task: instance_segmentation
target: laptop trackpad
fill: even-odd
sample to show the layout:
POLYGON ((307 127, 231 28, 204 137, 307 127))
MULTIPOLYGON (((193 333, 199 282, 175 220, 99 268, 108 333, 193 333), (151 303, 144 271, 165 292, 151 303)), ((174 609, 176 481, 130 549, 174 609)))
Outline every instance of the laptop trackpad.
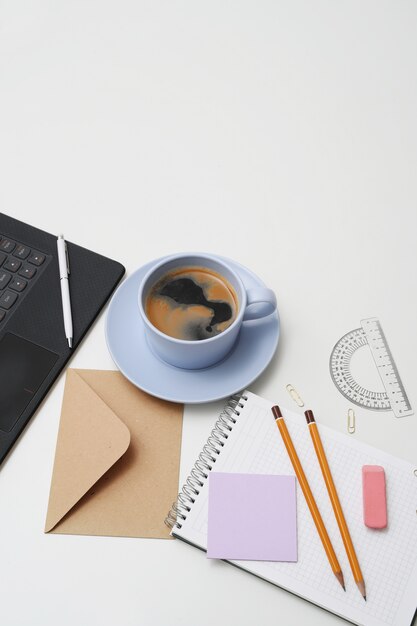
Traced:
POLYGON ((47 376, 58 359, 58 355, 42 347, 11 333, 7 333, 0 341, 0 430, 10 431, 29 403, 47 376))

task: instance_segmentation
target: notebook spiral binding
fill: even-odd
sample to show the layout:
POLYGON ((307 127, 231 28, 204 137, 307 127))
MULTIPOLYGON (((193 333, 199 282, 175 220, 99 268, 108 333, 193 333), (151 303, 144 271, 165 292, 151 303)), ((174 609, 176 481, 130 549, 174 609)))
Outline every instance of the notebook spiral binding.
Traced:
POLYGON ((244 407, 244 403, 248 398, 244 394, 240 395, 235 395, 230 398, 220 414, 210 435, 182 488, 177 498, 165 520, 165 524, 172 529, 174 526, 180 529, 182 525, 180 520, 184 521, 191 509, 191 507, 208 477, 208 473, 212 468, 225 443, 236 422, 236 416, 240 415, 240 409, 244 407))

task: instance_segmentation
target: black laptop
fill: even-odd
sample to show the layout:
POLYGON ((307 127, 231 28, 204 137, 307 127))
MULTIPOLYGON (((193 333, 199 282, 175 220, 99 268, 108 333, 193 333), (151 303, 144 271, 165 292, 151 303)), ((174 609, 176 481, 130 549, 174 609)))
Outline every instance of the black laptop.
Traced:
POLYGON ((70 272, 69 279, 73 325, 73 348, 69 348, 64 329, 57 252, 57 236, 45 232, 0 213, 0 464, 4 458, 99 314, 125 272, 125 268, 119 263, 67 241, 70 272))

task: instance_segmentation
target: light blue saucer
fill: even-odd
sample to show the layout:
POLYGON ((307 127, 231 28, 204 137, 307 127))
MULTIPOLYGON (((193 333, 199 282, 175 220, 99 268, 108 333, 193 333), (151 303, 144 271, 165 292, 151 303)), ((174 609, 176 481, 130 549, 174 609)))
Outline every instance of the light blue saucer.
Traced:
MULTIPOLYGON (((270 362, 277 348, 280 328, 278 311, 261 319, 243 322, 238 339, 232 351, 220 362, 210 367, 199 370, 186 370, 172 366, 160 360, 151 350, 146 341, 143 324, 138 311, 137 296, 140 282, 151 267, 162 259, 157 259, 140 268, 124 281, 114 294, 109 306, 106 322, 106 341, 113 360, 124 376, 136 386, 154 396, 170 401, 184 403, 205 403, 221 399, 243 390, 261 374, 270 362)), ((246 288, 266 286, 254 273, 231 259, 225 259, 240 276, 246 288)))

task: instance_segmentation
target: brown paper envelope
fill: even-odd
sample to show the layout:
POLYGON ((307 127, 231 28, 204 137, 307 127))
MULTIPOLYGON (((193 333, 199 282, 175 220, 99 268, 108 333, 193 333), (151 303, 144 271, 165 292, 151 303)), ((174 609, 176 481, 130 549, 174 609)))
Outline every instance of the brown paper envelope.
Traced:
POLYGON ((46 522, 45 532, 73 534, 169 538, 169 530, 164 523, 166 515, 177 495, 178 488, 183 406, 154 398, 136 388, 118 372, 110 371, 68 369, 67 373, 46 522))

